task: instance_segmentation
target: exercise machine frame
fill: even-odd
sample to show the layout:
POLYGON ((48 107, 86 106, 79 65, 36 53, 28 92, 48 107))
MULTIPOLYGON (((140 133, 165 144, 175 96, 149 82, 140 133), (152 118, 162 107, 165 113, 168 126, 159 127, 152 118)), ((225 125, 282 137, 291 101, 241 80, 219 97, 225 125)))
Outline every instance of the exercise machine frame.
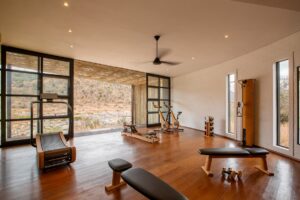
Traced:
POLYGON ((157 137, 157 132, 153 131, 149 133, 139 133, 136 128, 136 126, 132 124, 129 125, 125 123, 123 125, 123 130, 121 134, 124 136, 132 137, 146 142, 152 143, 156 143, 160 141, 159 137, 157 137), (128 127, 131 130, 129 131, 128 132, 128 127))
POLYGON ((185 130, 178 127, 180 127, 179 120, 179 116, 183 113, 179 111, 176 118, 175 116, 171 108, 172 108, 172 106, 168 106, 165 102, 164 105, 167 109, 168 109, 166 118, 165 116, 164 118, 163 112, 161 110, 162 106, 156 105, 153 101, 153 107, 158 109, 159 110, 159 114, 161 129, 160 131, 165 132, 163 133, 182 132, 185 130), (169 120, 171 116, 172 118, 172 124, 169 120))
MULTIPOLYGON (((37 152, 38 166, 40 169, 44 169, 53 167, 61 165, 68 164, 76 160, 76 147, 68 144, 63 132, 49 133, 43 133, 43 132, 36 134, 36 137, 34 141, 33 131, 34 105, 37 104, 39 105, 44 104, 63 104, 67 105, 68 112, 72 114, 72 109, 70 105, 66 102, 62 101, 53 101, 54 99, 58 99, 58 95, 53 93, 44 93, 40 95, 40 100, 31 102, 30 111, 31 112, 30 117, 30 142, 33 147, 35 147, 37 152), (48 135, 56 135, 56 139, 60 139, 60 142, 63 144, 64 148, 55 147, 48 151, 50 152, 61 151, 64 149, 69 149, 63 153, 59 153, 55 156, 51 155, 48 159, 47 156, 47 151, 44 150, 42 143, 42 137, 48 135)), ((51 119, 51 117, 47 117, 41 116, 41 120, 47 119, 51 119)), ((69 123, 68 133, 70 130, 71 123, 69 123)), ((43 129, 43 127, 40 128, 43 129)))

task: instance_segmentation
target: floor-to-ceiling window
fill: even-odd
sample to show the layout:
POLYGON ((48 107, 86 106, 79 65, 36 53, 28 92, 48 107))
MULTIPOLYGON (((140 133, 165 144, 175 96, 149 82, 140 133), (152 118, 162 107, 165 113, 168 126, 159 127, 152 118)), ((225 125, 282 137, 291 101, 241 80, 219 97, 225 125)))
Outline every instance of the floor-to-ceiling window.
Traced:
POLYGON ((289 148, 289 106, 290 108, 289 99, 289 62, 288 60, 284 60, 276 63, 276 111, 277 132, 276 130, 277 136, 277 145, 282 147, 289 148))
POLYGON ((155 126, 159 125, 160 121, 159 120, 159 109, 154 107, 156 106, 160 107, 160 110, 166 118, 168 110, 166 106, 170 105, 170 78, 151 74, 147 74, 147 126, 155 126))
MULTIPOLYGON (((1 56, 2 55, 1 62, 3 66, 1 70, 2 83, 1 88, 2 115, 1 131, 1 144, 25 143, 29 141, 30 131, 30 110, 31 102, 38 101, 41 93, 56 93, 61 101, 67 101, 72 107, 73 103, 73 86, 72 82, 73 70, 73 60, 71 59, 44 54, 5 46, 2 46, 1 56)), ((72 111, 68 111, 67 106, 63 105, 57 106, 58 105, 43 104, 34 106, 34 132, 47 132, 62 131, 72 137, 73 132, 72 125, 69 131, 69 124, 72 124, 73 116, 72 111)))
POLYGON ((226 118, 227 126, 227 133, 235 133, 235 86, 236 79, 235 81, 235 74, 230 74, 228 75, 227 76, 227 113, 227 120, 226 118))

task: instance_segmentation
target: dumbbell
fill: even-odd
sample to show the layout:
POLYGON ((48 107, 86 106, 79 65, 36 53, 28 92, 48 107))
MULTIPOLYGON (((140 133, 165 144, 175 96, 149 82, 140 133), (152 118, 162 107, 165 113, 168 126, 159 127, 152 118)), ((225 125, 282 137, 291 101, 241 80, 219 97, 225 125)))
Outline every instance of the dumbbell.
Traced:
POLYGON ((226 176, 224 175, 228 174, 228 179, 234 180, 236 176, 237 176, 239 180, 242 176, 242 171, 235 171, 231 169, 233 168, 228 168, 228 170, 225 169, 227 168, 223 168, 222 171, 222 176, 226 176))

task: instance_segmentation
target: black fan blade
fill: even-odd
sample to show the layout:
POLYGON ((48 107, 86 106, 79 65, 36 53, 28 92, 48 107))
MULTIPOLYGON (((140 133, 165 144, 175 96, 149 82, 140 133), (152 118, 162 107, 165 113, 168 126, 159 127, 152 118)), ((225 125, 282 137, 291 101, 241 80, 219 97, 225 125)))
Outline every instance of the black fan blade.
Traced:
POLYGON ((175 62, 165 61, 161 61, 162 64, 173 65, 178 65, 182 63, 179 62, 175 62))
POLYGON ((158 56, 160 59, 166 56, 171 53, 171 49, 163 48, 162 48, 158 50, 158 56))
POLYGON ((141 61, 139 62, 132 62, 132 64, 140 65, 145 64, 152 63, 154 61, 141 61))

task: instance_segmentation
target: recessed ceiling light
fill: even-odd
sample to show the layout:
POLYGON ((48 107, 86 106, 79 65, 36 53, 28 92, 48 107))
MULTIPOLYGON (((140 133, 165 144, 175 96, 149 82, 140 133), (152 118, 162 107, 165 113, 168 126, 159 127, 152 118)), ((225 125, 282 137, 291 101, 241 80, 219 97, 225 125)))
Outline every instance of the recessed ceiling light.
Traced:
POLYGON ((193 60, 195 60, 195 57, 190 58, 193 60))
POLYGON ((229 38, 229 35, 224 35, 224 38, 227 39, 229 38))
POLYGON ((64 4, 62 4, 66 7, 69 7, 69 3, 68 2, 64 2, 64 4))
POLYGON ((74 48, 74 45, 72 44, 71 43, 70 48, 74 48))
POLYGON ((69 29, 68 32, 71 33, 72 33, 72 29, 69 29))

